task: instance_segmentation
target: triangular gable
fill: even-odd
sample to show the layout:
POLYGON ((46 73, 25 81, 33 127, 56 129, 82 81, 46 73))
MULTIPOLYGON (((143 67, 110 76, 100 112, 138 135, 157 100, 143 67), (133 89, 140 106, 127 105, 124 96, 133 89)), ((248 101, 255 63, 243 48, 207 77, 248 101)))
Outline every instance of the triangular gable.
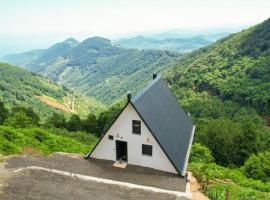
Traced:
POLYGON ((88 152, 85 156, 85 158, 89 158, 91 154, 96 148, 99 144, 106 134, 110 129, 122 113, 128 105, 129 103, 128 101, 125 105, 114 120, 113 123, 111 123, 110 127, 105 131, 104 132, 101 136, 97 143, 95 145, 90 152, 88 152))
MULTIPOLYGON (((141 166, 148 167, 165 171, 169 171, 173 173, 177 173, 180 174, 174 166, 173 164, 168 157, 158 142, 153 134, 152 134, 147 125, 141 117, 134 107, 131 102, 130 102, 125 105, 125 106, 120 113, 117 118, 112 125, 108 130, 100 139, 93 149, 87 156, 88 157, 93 157, 102 159, 113 160, 112 157, 114 158, 115 152, 110 152, 112 151, 107 152, 106 147, 103 145, 107 145, 108 139, 107 141, 107 137, 110 133, 114 133, 116 129, 117 130, 121 129, 122 126, 124 126, 123 124, 118 122, 118 120, 123 120, 120 118, 125 118, 125 110, 128 109, 132 108, 132 109, 136 114, 142 122, 142 129, 144 124, 145 129, 142 133, 151 135, 149 136, 151 143, 154 147, 156 152, 153 153, 154 156, 159 157, 158 160, 148 159, 149 161, 154 163, 148 163, 149 165, 148 164, 147 166, 147 161, 143 161, 144 157, 140 157, 142 163, 141 166)), ((131 164, 139 165, 140 161, 131 160, 127 161, 131 164)), ((141 154, 141 149, 140 149, 143 142, 139 142, 138 144, 139 152, 134 150, 137 154, 141 154)), ((128 117, 129 122, 123 122, 124 124, 128 124, 128 126, 131 126, 131 121, 130 117, 128 117)), ((144 135, 135 136, 134 137, 138 138, 143 139, 144 135)), ((132 141, 129 141, 131 146, 132 141)), ((125 138, 122 140, 125 141, 125 138)), ((132 134, 131 131, 130 134, 132 134)))

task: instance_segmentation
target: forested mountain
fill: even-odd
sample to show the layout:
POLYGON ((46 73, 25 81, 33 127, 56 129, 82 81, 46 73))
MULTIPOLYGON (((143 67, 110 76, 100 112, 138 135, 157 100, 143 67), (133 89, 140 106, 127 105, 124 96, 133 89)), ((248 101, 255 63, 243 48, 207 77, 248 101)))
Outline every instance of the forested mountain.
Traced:
POLYGON ((172 66, 165 69, 164 74, 171 88, 185 110, 189 112, 196 125, 196 130, 189 168, 203 186, 207 195, 212 199, 217 197, 224 200, 228 190, 232 199, 269 199, 270 195, 269 184, 270 173, 269 168, 270 137, 269 120, 267 125, 265 119, 269 119, 270 109, 270 18, 262 23, 248 29, 219 40, 211 45, 181 56, 172 66))
POLYGON ((151 73, 158 73, 174 60, 178 54, 166 51, 126 49, 115 46, 107 39, 98 37, 94 37, 85 40, 80 43, 73 39, 69 39, 61 43, 54 45, 48 49, 44 50, 33 51, 17 55, 4 56, 4 60, 43 75, 60 84, 72 87, 88 96, 93 96, 105 103, 111 103, 129 90, 136 91, 143 87, 144 83, 151 78, 151 73))
POLYGON ((231 100, 245 106, 251 106, 253 107, 262 114, 270 114, 270 18, 259 25, 252 27, 239 33, 233 34, 211 45, 185 55, 180 58, 168 73, 168 81, 176 88, 189 89, 198 92, 206 91, 213 96, 217 96, 224 100, 231 100))
POLYGON ((116 41, 116 44, 120 45, 120 46, 125 48, 144 49, 150 49, 167 50, 174 51, 182 53, 189 52, 207 45, 213 42, 207 40, 202 37, 181 38, 175 38, 155 39, 150 37, 138 36, 137 37, 125 39, 121 39, 116 41))
POLYGON ((80 95, 77 95, 72 92, 64 87, 61 87, 37 74, 29 72, 21 68, 0 62, 0 101, 4 102, 8 107, 12 107, 18 105, 20 106, 31 107, 42 117, 48 116, 57 110, 67 112, 65 113, 76 112, 80 112, 80 114, 88 114, 90 110, 94 111, 95 110, 103 107, 103 105, 95 100, 88 97, 84 97, 80 95))

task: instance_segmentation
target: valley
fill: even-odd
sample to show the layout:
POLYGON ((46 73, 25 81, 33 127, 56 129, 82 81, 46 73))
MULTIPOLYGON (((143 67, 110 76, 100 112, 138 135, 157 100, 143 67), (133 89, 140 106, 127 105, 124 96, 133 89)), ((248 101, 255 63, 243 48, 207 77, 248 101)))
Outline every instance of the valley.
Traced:
MULTIPOLYGON (((240 32, 229 35, 212 43, 202 41, 202 46, 197 46, 183 54, 159 49, 160 43, 155 40, 150 41, 154 46, 145 41, 150 50, 127 49, 115 44, 106 38, 96 37, 89 38, 81 42, 71 38, 45 49, 31 51, 20 54, 6 56, 1 59, 14 65, 0 63, 0 103, 0 137, 0 153, 4 155, 11 155, 17 153, 22 153, 28 148, 36 149, 42 154, 47 155, 59 151, 71 152, 84 154, 96 144, 97 140, 110 126, 119 113, 126 102, 126 93, 130 90, 134 94, 146 85, 154 73, 161 73, 184 110, 189 113, 196 127, 196 131, 189 163, 189 169, 198 180, 202 191, 210 198, 217 196, 223 200, 228 191, 232 198, 241 200, 252 199, 270 199, 270 193, 269 186, 270 174, 269 154, 270 150, 270 129, 266 127, 269 122, 270 105, 270 19, 240 32)), ((141 49, 139 40, 146 38, 135 38, 135 46, 127 46, 141 49)))
POLYGON ((43 118, 45 118, 50 115, 54 112, 59 112, 63 111, 67 113, 77 113, 83 116, 87 115, 89 111, 96 112, 103 109, 104 105, 93 98, 79 95, 64 87, 60 86, 53 82, 37 74, 29 72, 25 70, 15 66, 3 63, 0 63, 0 99, 10 108, 16 105, 23 106, 29 106, 33 107, 36 112, 43 118))
POLYGON ((135 92, 142 88, 147 81, 150 80, 153 73, 158 73, 172 62, 179 54, 167 51, 126 49, 115 46, 107 39, 99 37, 94 37, 85 40, 80 43, 74 39, 68 39, 64 42, 58 43, 47 49, 41 50, 36 50, 16 55, 10 55, 3 58, 5 61, 22 67, 26 69, 42 75, 56 82, 69 88, 73 88, 77 91, 86 95, 94 97, 103 103, 110 104, 124 95, 128 90, 135 92))

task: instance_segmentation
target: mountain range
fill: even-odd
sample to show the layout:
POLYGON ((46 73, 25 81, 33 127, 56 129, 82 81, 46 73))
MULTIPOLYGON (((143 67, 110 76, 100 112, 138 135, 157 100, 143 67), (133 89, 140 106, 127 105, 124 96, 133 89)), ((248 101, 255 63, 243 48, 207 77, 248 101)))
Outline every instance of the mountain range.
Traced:
POLYGON ((164 39, 160 39, 150 38, 143 36, 136 36, 138 37, 117 40, 116 43, 117 44, 122 47, 126 48, 143 49, 151 49, 166 50, 175 51, 181 53, 189 52, 204 46, 208 45, 213 42, 207 40, 202 37, 182 38, 172 38, 174 37, 164 39))
POLYGON ((38 73, 60 84, 70 88, 74 88, 78 91, 88 96, 93 96, 104 103, 109 104, 130 90, 135 91, 141 89, 146 81, 150 79, 152 73, 158 73, 172 62, 179 54, 167 51, 151 50, 147 50, 125 49, 112 44, 110 40, 99 37, 93 37, 80 42, 71 38, 56 44, 47 49, 39 50, 35 50, 21 54, 4 56, 3 60, 7 62, 24 68, 33 72, 38 73))
MULTIPOLYGON (((63 42, 58 43, 47 49, 30 51, 25 53, 14 55, 5 56, 3 59, 8 62, 22 67, 45 76, 58 83, 74 89, 88 96, 93 96, 103 103, 110 104, 130 90, 134 92, 142 88, 151 77, 151 73, 164 73, 167 77, 168 82, 175 88, 190 89, 196 92, 207 92, 224 100, 229 99, 242 104, 252 106, 260 112, 265 113, 269 111, 269 63, 269 42, 270 24, 269 19, 258 25, 223 38, 207 46, 186 54, 179 54, 168 51, 126 49, 114 44, 108 39, 97 37, 87 39, 81 42, 71 38, 63 42)), ((146 38, 138 37, 138 40, 146 38)))

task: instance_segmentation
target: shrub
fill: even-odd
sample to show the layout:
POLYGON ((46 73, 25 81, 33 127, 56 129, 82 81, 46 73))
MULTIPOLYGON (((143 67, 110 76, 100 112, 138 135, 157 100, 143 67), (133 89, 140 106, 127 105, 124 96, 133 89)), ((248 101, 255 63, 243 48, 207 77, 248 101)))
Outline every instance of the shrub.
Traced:
POLYGON ((265 181, 270 181, 270 152, 265 152, 261 153, 256 154, 258 155, 253 155, 246 161, 244 166, 243 168, 246 175, 251 178, 255 179, 259 179, 265 181))
POLYGON ((2 125, 7 118, 9 113, 7 109, 5 108, 4 103, 0 101, 0 125, 2 125))
POLYGON ((214 159, 210 150, 211 149, 209 149, 205 146, 199 143, 194 143, 192 147, 190 158, 190 162, 199 162, 210 163, 214 161, 214 159))
POLYGON ((16 128, 20 128, 33 127, 34 125, 31 118, 26 115, 26 114, 22 112, 17 112, 19 113, 16 113, 12 115, 8 118, 5 120, 4 125, 6 126, 10 126, 16 128))
POLYGON ((0 126, 0 154, 6 155, 15 154, 22 152, 26 148, 30 147, 40 151, 41 153, 45 154, 49 154, 55 152, 61 152, 80 153, 84 154, 91 150, 96 141, 95 137, 92 134, 92 140, 88 142, 88 145, 82 143, 78 141, 80 139, 72 139, 70 135, 61 136, 63 135, 58 135, 51 130, 49 131, 39 128, 22 128, 18 129, 4 126, 0 126))

